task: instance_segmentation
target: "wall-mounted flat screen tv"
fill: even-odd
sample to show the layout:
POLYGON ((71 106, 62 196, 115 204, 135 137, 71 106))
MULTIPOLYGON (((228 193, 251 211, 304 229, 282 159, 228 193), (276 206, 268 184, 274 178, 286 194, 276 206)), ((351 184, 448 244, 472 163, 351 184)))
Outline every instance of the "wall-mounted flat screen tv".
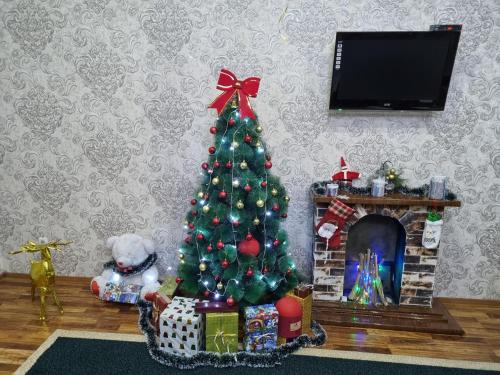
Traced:
POLYGON ((337 32, 336 39, 330 102, 330 110, 379 110, 440 111, 444 110, 460 34, 461 27, 438 28, 439 31, 407 32, 337 32))

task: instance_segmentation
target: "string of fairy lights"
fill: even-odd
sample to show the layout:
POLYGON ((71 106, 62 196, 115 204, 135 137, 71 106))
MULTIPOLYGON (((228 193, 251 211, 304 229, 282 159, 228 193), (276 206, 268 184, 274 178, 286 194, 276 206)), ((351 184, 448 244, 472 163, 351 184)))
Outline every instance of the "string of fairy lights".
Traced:
MULTIPOLYGON (((219 184, 220 180, 217 176, 213 179, 214 164, 218 162, 218 156, 222 147, 220 145, 227 142, 226 136, 230 126, 230 121, 234 121, 234 117, 239 119, 239 113, 237 105, 232 104, 234 110, 230 112, 229 116, 225 117, 226 121, 225 128, 220 141, 220 144, 216 146, 213 153, 215 160, 211 166, 206 163, 205 164, 209 177, 205 192, 201 191, 197 194, 200 199, 197 203, 201 207, 204 214, 208 213, 210 208, 207 202, 213 187, 219 184)), ((194 237, 200 266, 198 276, 198 283, 202 283, 206 287, 205 297, 213 293, 215 300, 227 295, 227 289, 232 281, 238 286, 239 282, 236 278, 228 279, 224 287, 219 274, 214 277, 216 283, 214 287, 210 289, 208 280, 203 280, 207 259, 202 255, 198 241, 198 237, 200 233, 204 235, 196 225, 201 218, 201 215, 195 215, 191 228, 192 229, 196 228, 197 235, 194 237)), ((234 189, 239 187, 241 182, 235 176, 236 159, 235 150, 239 146, 235 139, 238 133, 245 128, 240 126, 233 134, 232 141, 230 147, 232 157, 231 164, 231 187, 229 203, 229 221, 231 225, 233 237, 233 245, 236 251, 238 251, 235 226, 239 221, 239 217, 233 213, 234 205, 234 189)), ((266 222, 268 217, 272 214, 268 209, 267 203, 268 195, 268 174, 266 168, 265 173, 265 183, 261 182, 261 187, 265 187, 265 196, 263 202, 261 198, 256 202, 259 208, 262 203, 265 212, 263 223, 264 240, 263 253, 260 266, 260 280, 264 277, 266 266, 265 262, 267 249, 272 246, 267 237, 267 229, 266 222)), ((260 140, 256 142, 257 152, 265 152, 265 148, 260 140)), ((236 255, 238 267, 236 275, 239 275, 242 270, 240 261, 236 255)), ((273 282, 272 288, 278 285, 286 278, 283 277, 273 282)), ((244 160, 239 163, 241 169, 248 168, 246 161, 244 160)), ((254 220, 254 225, 261 224, 257 216, 254 220)), ((184 263, 182 249, 179 249, 181 261, 184 263)), ((243 209, 243 204, 239 200, 236 204, 243 209)), ((212 242, 215 236, 218 225, 212 234, 212 242)), ((219 251, 224 247, 219 248, 220 238, 216 246, 219 251)), ((211 241, 208 246, 212 247, 211 241)), ((226 258, 223 262, 227 262, 226 258)), ((219 117, 216 122, 220 120, 219 117)))

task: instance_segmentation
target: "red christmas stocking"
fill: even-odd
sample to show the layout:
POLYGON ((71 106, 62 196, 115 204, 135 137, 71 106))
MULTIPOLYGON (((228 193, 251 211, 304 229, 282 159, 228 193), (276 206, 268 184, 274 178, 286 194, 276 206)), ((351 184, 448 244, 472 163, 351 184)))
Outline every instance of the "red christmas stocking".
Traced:
POLYGON ((316 227, 316 231, 318 235, 324 238, 327 245, 327 249, 337 249, 340 245, 340 233, 348 220, 354 214, 355 210, 336 199, 333 199, 325 214, 316 227))

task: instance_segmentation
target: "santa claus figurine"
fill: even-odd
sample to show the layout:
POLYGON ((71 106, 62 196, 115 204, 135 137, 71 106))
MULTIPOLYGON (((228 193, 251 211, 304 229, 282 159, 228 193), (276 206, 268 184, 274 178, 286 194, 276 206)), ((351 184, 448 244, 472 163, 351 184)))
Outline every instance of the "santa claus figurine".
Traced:
POLYGON ((352 184, 352 180, 357 179, 362 175, 359 172, 351 171, 348 167, 343 157, 341 157, 341 171, 340 171, 336 173, 331 177, 332 181, 336 182, 341 186, 351 186, 352 184))

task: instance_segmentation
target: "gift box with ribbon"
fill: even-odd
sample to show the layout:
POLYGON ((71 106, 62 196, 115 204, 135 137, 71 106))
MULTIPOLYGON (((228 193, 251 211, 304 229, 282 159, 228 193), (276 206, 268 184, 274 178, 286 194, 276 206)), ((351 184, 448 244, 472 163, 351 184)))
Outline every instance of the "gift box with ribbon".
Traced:
POLYGON ((308 284, 300 284, 287 294, 297 300, 300 304, 302 308, 302 334, 311 334, 312 309, 312 296, 313 286, 308 284))
POLYGON ((167 297, 165 297, 157 292, 154 296, 151 320, 151 324, 156 328, 156 332, 158 336, 159 335, 160 329, 159 330, 160 321, 160 317, 162 313, 167 307, 171 301, 171 299, 167 297))
POLYGON ((276 348, 278 324, 278 312, 273 304, 265 304, 267 305, 251 306, 245 308, 245 323, 244 327, 245 331, 244 344, 245 350, 253 352, 265 351, 276 348))
POLYGON ((239 316, 238 312, 229 312, 225 313, 215 312, 210 313, 206 313, 206 325, 205 329, 206 351, 222 353, 229 352, 238 352, 238 320, 239 316))
POLYGON ((105 286, 102 297, 102 300, 110 302, 114 302, 136 304, 139 299, 142 286, 134 284, 116 284, 111 282, 107 282, 105 286))
POLYGON ((168 301, 169 304, 171 300, 172 299, 176 289, 177 288, 176 277, 172 276, 167 276, 163 282, 158 290, 158 294, 162 296, 164 300, 168 301))
POLYGON ((159 338, 161 350, 171 353, 186 356, 191 356, 202 350, 203 338, 203 315, 195 312, 194 307, 196 302, 199 301, 190 298, 174 297, 172 301, 160 316, 160 334, 159 338))
POLYGON ((263 330, 250 332, 245 335, 244 344, 245 350, 248 352, 259 352, 268 351, 276 348, 278 336, 277 335, 277 328, 272 328, 268 329, 263 330))

